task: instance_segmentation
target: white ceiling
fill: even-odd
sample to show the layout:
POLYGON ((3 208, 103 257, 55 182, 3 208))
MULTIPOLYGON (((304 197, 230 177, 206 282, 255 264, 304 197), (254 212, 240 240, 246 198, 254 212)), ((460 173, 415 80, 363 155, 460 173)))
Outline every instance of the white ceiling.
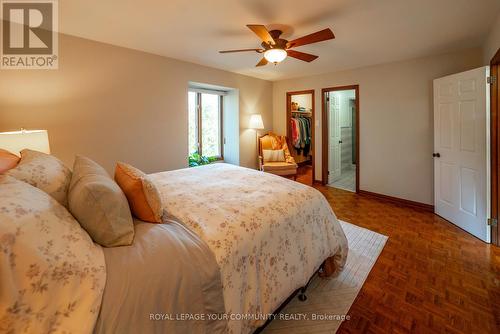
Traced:
POLYGON ((161 55, 269 80, 275 80, 334 71, 448 52, 481 45, 500 10, 500 0, 225 0, 80 0, 74 1, 59 1, 60 32, 72 35, 161 55), (319 55, 317 60, 307 63, 291 58, 276 66, 254 67, 261 57, 258 53, 219 54, 217 50, 259 47, 260 41, 245 25, 247 24, 264 24, 270 29, 278 27, 284 31, 283 38, 292 39, 329 27, 335 32, 336 39, 312 45, 300 46, 296 50, 319 55))

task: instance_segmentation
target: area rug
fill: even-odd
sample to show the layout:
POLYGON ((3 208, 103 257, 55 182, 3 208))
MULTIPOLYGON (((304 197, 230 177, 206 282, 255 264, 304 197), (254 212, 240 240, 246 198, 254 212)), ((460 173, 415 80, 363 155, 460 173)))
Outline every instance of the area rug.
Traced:
POLYGON ((268 334, 288 334, 335 333, 346 316, 350 308, 387 241, 388 237, 364 228, 353 225, 344 221, 340 221, 349 243, 349 250, 347 262, 345 268, 337 277, 329 279, 322 279, 315 277, 312 281, 307 291, 307 301, 301 302, 296 296, 262 332, 268 334))

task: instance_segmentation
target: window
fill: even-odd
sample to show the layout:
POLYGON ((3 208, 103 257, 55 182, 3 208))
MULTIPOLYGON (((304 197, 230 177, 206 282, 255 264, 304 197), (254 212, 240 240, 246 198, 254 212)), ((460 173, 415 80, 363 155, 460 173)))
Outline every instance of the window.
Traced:
POLYGON ((223 96, 215 92, 211 93, 194 91, 189 91, 188 95, 189 131, 189 155, 197 152, 201 155, 209 157, 214 157, 222 159, 223 155, 222 140, 222 106, 223 96))

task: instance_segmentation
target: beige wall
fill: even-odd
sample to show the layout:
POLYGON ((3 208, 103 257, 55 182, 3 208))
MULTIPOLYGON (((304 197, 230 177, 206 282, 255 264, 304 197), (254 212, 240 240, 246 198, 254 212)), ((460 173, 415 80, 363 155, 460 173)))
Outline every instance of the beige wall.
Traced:
POLYGON ((117 160, 126 161, 147 172, 175 169, 187 166, 188 135, 187 90, 189 81, 212 84, 239 89, 240 131, 240 162, 241 166, 256 167, 255 132, 247 129, 248 115, 254 113, 262 113, 265 126, 272 130, 272 83, 254 78, 123 48, 69 36, 61 35, 59 42, 59 70, 38 70, 32 71, 10 70, 0 70, 0 131, 15 130, 21 127, 32 129, 48 129, 52 152, 71 167, 76 153, 87 155, 102 164, 110 172, 117 160))
POLYGON ((273 123, 275 132, 286 134, 286 92, 309 89, 316 89, 316 130, 315 134, 316 177, 321 178, 321 88, 346 85, 360 84, 360 161, 361 165, 360 182, 361 189, 429 204, 433 203, 433 161, 431 156, 433 149, 433 115, 432 80, 450 74, 482 66, 482 50, 478 48, 456 53, 373 66, 352 70, 273 82, 273 123))
POLYGON ((483 50, 484 50, 483 57, 483 62, 485 65, 490 63, 491 60, 496 53, 500 46, 500 13, 499 13, 492 27, 484 45, 483 50))

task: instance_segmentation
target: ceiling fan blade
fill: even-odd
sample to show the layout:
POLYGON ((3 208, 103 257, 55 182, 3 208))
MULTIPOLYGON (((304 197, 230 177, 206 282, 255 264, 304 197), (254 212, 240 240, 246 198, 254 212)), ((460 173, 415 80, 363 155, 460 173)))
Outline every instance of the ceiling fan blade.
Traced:
POLYGON ((241 52, 245 52, 250 51, 261 52, 265 50, 261 49, 251 48, 253 49, 241 49, 231 50, 227 50, 219 51, 219 53, 228 53, 241 52))
POLYGON ((258 67, 263 66, 268 64, 268 63, 267 59, 263 57, 256 65, 256 67, 258 67))
POLYGON ((310 62, 318 58, 318 56, 306 53, 296 51, 292 50, 287 50, 287 55, 303 61, 310 62))
POLYGON ((255 33, 262 41, 271 45, 272 45, 276 44, 273 38, 270 34, 269 32, 264 25, 247 25, 247 27, 255 33))
POLYGON ((302 37, 288 42, 287 44, 287 48, 292 48, 300 46, 319 42, 335 38, 335 36, 331 30, 331 29, 327 28, 327 29, 322 30, 302 37))

